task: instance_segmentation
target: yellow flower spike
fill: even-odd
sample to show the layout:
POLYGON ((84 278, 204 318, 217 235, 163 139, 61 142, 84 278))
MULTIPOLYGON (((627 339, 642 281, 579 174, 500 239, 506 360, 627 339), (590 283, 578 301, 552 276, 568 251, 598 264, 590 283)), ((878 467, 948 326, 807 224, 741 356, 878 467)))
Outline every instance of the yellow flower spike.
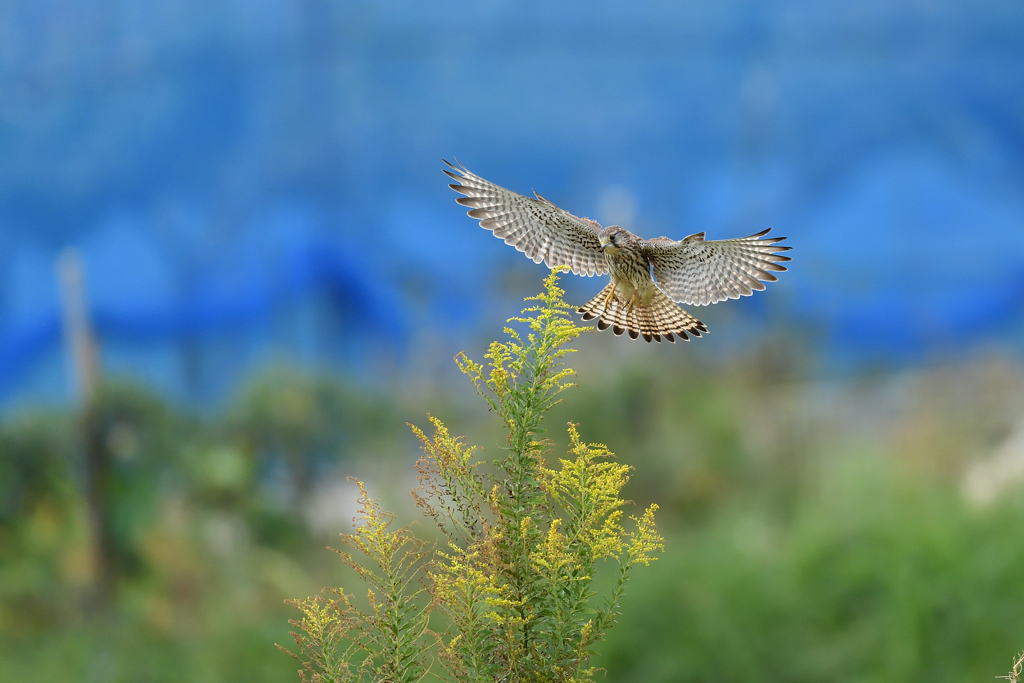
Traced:
POLYGON ((637 523, 637 529, 631 536, 629 548, 629 556, 632 562, 646 565, 657 559, 653 554, 664 550, 664 538, 658 534, 654 519, 654 512, 659 508, 656 503, 648 507, 640 518, 630 517, 637 523))
POLYGON ((528 537, 529 529, 532 523, 532 519, 529 517, 524 517, 520 522, 520 529, 519 527, 520 534, 523 538, 528 537))
POLYGON ((593 630, 593 620, 589 619, 583 626, 580 631, 580 641, 581 647, 585 647, 589 644, 591 635, 593 630))

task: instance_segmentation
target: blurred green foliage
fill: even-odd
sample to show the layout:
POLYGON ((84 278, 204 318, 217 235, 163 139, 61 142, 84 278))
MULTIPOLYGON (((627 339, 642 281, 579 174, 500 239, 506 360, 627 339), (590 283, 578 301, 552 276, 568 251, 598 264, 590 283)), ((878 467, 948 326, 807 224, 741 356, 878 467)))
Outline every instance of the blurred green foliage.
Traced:
MULTIPOLYGON (((714 358, 695 345, 623 355, 607 337, 588 335, 576 360, 581 387, 550 415, 550 424, 579 421, 584 440, 605 442, 636 470, 626 494, 641 509, 654 500, 662 504, 666 554, 630 586, 619 626, 599 648, 610 681, 933 681, 988 680, 1005 673, 1024 640, 1024 503, 1012 491, 986 506, 969 503, 962 493, 963 470, 1002 443, 1024 413, 1024 372, 1014 359, 969 360, 898 374, 880 372, 838 382, 812 380, 797 358, 769 341, 745 355, 714 358)), ((492 418, 457 391, 370 387, 337 378, 278 368, 255 380, 217 414, 194 415, 134 386, 107 386, 91 412, 112 461, 106 501, 112 533, 116 588, 105 607, 90 601, 90 539, 85 507, 79 416, 66 410, 28 411, 0 422, 0 681, 294 681, 296 666, 272 644, 289 642, 285 599, 342 583, 319 527, 310 522, 309 503, 326 480, 349 474, 365 477, 394 500, 405 500, 413 483, 391 475, 408 470, 418 451, 404 424, 428 411, 466 427, 470 441, 497 444, 492 418)), ((351 528, 334 521, 331 536, 351 528)))
POLYGON ((735 504, 717 514, 713 522, 670 540, 666 561, 651 571, 658 576, 635 587, 634 598, 600 663, 609 669, 611 680, 676 681, 947 681, 992 680, 1024 640, 1024 626, 1019 618, 1024 595, 1024 504, 1017 500, 981 514, 966 507, 958 491, 896 475, 866 453, 867 464, 835 474, 834 485, 800 502, 790 521, 784 523, 768 511, 735 504))
POLYGON ((279 680, 292 677, 294 666, 272 646, 287 638, 285 597, 319 588, 305 564, 315 573, 322 542, 307 530, 303 515, 312 473, 338 466, 356 449, 373 455, 375 448, 395 449, 378 427, 386 420, 407 440, 405 425, 388 404, 333 378, 277 369, 252 382, 222 415, 199 419, 137 386, 107 385, 83 416, 62 412, 33 412, 7 420, 0 428, 0 681, 48 680, 161 681, 279 680), (105 605, 89 591, 96 573, 83 478, 83 424, 97 433, 110 465, 101 485, 116 590, 105 605), (315 555, 303 564, 303 553, 315 555))

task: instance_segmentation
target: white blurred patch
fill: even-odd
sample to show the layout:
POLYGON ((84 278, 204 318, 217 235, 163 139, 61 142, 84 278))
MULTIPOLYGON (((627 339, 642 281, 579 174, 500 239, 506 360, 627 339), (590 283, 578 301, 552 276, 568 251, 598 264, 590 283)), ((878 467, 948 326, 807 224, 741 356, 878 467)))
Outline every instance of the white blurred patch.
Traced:
POLYGON ((212 553, 222 559, 238 557, 249 544, 249 533, 248 528, 243 519, 237 515, 217 513, 210 516, 205 522, 203 529, 206 542, 212 553))
POLYGON ((1021 422, 999 448, 987 459, 971 464, 966 471, 963 484, 964 494, 969 501, 979 505, 987 505, 1016 485, 1024 481, 1024 422, 1021 422))
POLYGON ((359 509, 358 499, 359 490, 356 484, 341 478, 331 478, 315 485, 308 499, 303 506, 303 516, 311 531, 317 534, 351 533, 353 526, 353 520, 359 509))
POLYGON ((636 196, 630 188, 619 185, 612 185, 602 190, 598 198, 598 209, 600 213, 600 221, 604 226, 613 225, 619 225, 628 229, 634 222, 636 211, 636 196))

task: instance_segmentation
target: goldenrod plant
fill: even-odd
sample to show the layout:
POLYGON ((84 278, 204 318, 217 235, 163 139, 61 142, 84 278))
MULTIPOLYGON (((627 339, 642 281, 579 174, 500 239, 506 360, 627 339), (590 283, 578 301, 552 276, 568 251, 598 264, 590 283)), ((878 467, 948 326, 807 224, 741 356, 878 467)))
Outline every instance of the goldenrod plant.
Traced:
POLYGON ((508 435, 502 456, 488 464, 436 417, 429 417, 433 435, 413 426, 424 452, 417 465, 419 485, 413 493, 418 507, 439 526, 445 540, 427 561, 428 550, 405 528, 391 531, 392 518, 363 491, 361 523, 355 534, 343 536, 363 557, 341 556, 368 585, 369 610, 359 611, 341 589, 294 602, 304 616, 292 622, 304 681, 410 681, 425 676, 433 661, 441 664, 431 672, 447 681, 523 681, 580 682, 594 679, 593 646, 614 625, 625 585, 635 565, 650 563, 664 546, 654 522, 655 505, 626 520, 621 495, 632 468, 617 462, 607 446, 584 442, 576 425, 568 425, 569 453, 552 466, 545 457, 552 444, 544 437, 543 418, 570 386, 575 373, 563 363, 572 343, 586 330, 575 324, 554 270, 544 282, 545 288, 513 322, 525 326, 524 332, 508 326, 505 341, 492 343, 481 364, 460 353, 455 362, 503 422, 508 435), (609 562, 615 574, 602 593, 595 587, 594 572, 601 561, 609 562))
POLYGON ((367 585, 368 609, 360 610, 341 589, 327 589, 320 595, 290 602, 303 613, 302 619, 290 621, 303 632, 294 635, 299 651, 291 654, 302 663, 301 680, 316 683, 375 681, 394 683, 411 683, 422 679, 429 666, 427 657, 429 605, 418 579, 427 556, 424 543, 412 535, 408 526, 391 530, 394 516, 381 508, 379 501, 368 496, 362 482, 357 482, 360 492, 358 517, 361 521, 354 534, 342 534, 343 541, 360 555, 358 559, 347 551, 335 550, 341 558, 367 585))

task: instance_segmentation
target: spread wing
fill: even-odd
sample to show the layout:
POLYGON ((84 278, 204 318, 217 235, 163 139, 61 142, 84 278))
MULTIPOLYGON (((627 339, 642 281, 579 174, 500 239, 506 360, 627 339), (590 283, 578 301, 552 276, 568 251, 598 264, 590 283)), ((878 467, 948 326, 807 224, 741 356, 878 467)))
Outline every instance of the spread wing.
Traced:
POLYGON ((757 234, 742 238, 717 241, 705 241, 703 232, 676 241, 660 238, 645 241, 643 248, 652 265, 654 275, 659 285, 671 299, 679 303, 693 305, 705 305, 749 295, 755 290, 765 290, 764 281, 777 281, 772 271, 786 271, 780 263, 792 260, 778 253, 791 249, 787 246, 776 246, 786 237, 761 239, 772 230, 769 228, 757 234))
POLYGON ((608 269, 598 236, 601 226, 595 221, 577 217, 559 208, 538 194, 536 199, 526 197, 494 184, 471 173, 460 164, 455 166, 444 160, 451 170, 444 169, 445 174, 462 184, 449 184, 451 188, 464 196, 457 199, 458 203, 472 208, 467 215, 480 220, 480 225, 520 251, 537 263, 544 262, 549 267, 568 266, 574 274, 589 276, 607 274, 608 269))

